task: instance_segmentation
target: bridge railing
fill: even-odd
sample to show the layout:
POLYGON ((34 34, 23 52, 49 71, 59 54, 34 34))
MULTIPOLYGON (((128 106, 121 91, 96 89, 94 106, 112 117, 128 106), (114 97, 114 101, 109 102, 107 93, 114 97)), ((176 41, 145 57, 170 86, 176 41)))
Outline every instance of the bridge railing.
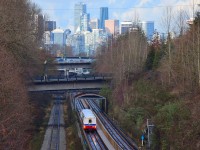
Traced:
POLYGON ((111 75, 109 74, 90 74, 86 75, 82 74, 80 75, 67 76, 63 75, 52 75, 40 76, 36 76, 33 80, 33 82, 46 82, 59 81, 57 82, 62 81, 74 81, 83 80, 81 81, 86 80, 95 80, 100 79, 104 80, 112 78, 111 77, 111 75))

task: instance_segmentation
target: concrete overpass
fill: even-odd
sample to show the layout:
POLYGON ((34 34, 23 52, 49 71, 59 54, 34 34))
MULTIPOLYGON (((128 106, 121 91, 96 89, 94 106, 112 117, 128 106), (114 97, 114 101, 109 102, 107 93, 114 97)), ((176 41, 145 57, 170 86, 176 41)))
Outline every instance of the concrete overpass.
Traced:
POLYGON ((42 91, 61 91, 74 90, 91 89, 97 90, 95 89, 100 89, 112 78, 108 77, 97 77, 93 78, 71 78, 70 80, 68 79, 53 79, 45 81, 46 80, 34 80, 33 84, 29 86, 29 89, 27 89, 31 92, 42 91))
POLYGON ((56 58, 55 64, 57 67, 57 69, 63 69, 78 68, 91 68, 92 66, 92 62, 94 62, 94 59, 92 59, 88 57, 68 57, 64 58, 56 58))
POLYGON ((57 69, 64 69, 68 70, 72 68, 92 68, 92 64, 90 63, 57 63, 55 64, 57 69))

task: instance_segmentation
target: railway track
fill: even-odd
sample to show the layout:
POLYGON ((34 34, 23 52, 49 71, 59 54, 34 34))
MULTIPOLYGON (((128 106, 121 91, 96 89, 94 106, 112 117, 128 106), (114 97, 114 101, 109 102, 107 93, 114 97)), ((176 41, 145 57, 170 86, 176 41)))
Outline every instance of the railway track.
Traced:
POLYGON ((125 136, 112 122, 107 116, 106 114, 101 111, 101 110, 96 104, 93 100, 87 99, 87 101, 90 107, 94 112, 100 120, 108 132, 118 145, 121 149, 126 150, 136 150, 138 149, 136 144, 135 143, 130 141, 131 140, 126 137, 125 136))
MULTIPOLYGON (((95 150, 108 150, 108 149, 103 142, 101 138, 97 132, 98 131, 89 132, 85 132, 84 130, 84 133, 87 139, 87 141, 89 145, 90 149, 95 150)), ((85 107, 81 100, 77 100, 76 103, 76 109, 78 110, 78 114, 79 114, 79 110, 80 112, 81 110, 86 108, 85 107)))
POLYGON ((63 132, 64 126, 63 111, 63 107, 61 102, 58 96, 57 98, 56 96, 55 101, 53 107, 51 111, 50 120, 49 118, 48 126, 46 132, 45 137, 41 150, 64 150, 66 149, 65 144, 61 145, 60 143, 64 143, 62 142, 66 139, 60 139, 61 135, 60 134, 62 130, 63 132))
POLYGON ((92 132, 94 133, 87 133, 87 138, 88 136, 89 141, 91 141, 91 145, 93 150, 107 150, 107 147, 106 149, 105 145, 98 134, 97 131, 92 132))
POLYGON ((48 149, 53 150, 59 150, 60 136, 60 104, 58 100, 55 105, 54 103, 53 121, 53 123, 51 128, 52 128, 51 137, 50 144, 50 148, 48 149))

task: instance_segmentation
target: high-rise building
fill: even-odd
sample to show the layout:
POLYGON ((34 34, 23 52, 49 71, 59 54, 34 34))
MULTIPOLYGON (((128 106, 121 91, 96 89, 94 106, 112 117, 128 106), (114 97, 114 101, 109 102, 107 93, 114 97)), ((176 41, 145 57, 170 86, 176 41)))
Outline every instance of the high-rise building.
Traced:
POLYGON ((115 36, 116 35, 119 33, 119 20, 105 20, 105 28, 106 32, 115 36))
POLYGON ((139 25, 144 32, 148 40, 151 40, 153 36, 154 32, 154 21, 141 21, 143 22, 139 22, 139 25))
POLYGON ((79 27, 80 29, 81 23, 81 16, 84 14, 86 14, 86 4, 79 2, 81 3, 75 4, 74 11, 74 32, 76 32, 79 27))
POLYGON ((93 43, 92 47, 93 51, 92 50, 91 55, 96 55, 97 53, 97 48, 100 46, 107 44, 108 34, 102 29, 94 29, 92 30, 93 38, 93 43))
POLYGON ((45 31, 43 37, 45 46, 46 45, 50 45, 51 43, 51 35, 50 31, 45 31))
POLYGON ((92 30, 93 36, 93 43, 98 43, 98 45, 101 41, 101 34, 102 36, 104 32, 103 29, 94 29, 92 30))
POLYGON ((105 20, 108 20, 109 19, 108 12, 108 7, 101 7, 100 10, 100 24, 99 28, 101 29, 105 29, 105 20))
POLYGON ((60 46, 64 46, 66 43, 66 38, 64 37, 66 37, 64 33, 64 30, 60 29, 56 29, 52 31, 52 38, 53 44, 60 45, 60 46))
POLYGON ((44 31, 45 21, 45 16, 41 14, 37 14, 39 15, 34 15, 34 31, 36 31, 38 35, 38 38, 41 39, 42 39, 44 31))
POLYGON ((72 47, 72 52, 74 56, 77 56, 84 53, 85 51, 85 38, 83 34, 81 33, 76 33, 74 34, 69 36, 67 41, 67 45, 72 47))
POLYGON ((124 34, 130 31, 131 28, 133 28, 133 22, 131 21, 123 21, 122 23, 121 21, 120 28, 120 33, 123 34, 124 34))
POLYGON ((93 49, 93 36, 92 32, 86 31, 82 33, 84 34, 85 49, 84 52, 86 55, 87 56, 91 56, 93 49))
POLYGON ((93 29, 98 29, 99 27, 99 19, 95 18, 96 19, 91 19, 90 22, 90 28, 93 29))
POLYGON ((52 31, 52 30, 56 29, 56 21, 45 21, 45 31, 52 31))
POLYGON ((85 13, 81 15, 81 22, 80 31, 88 31, 89 30, 89 26, 90 14, 85 13))

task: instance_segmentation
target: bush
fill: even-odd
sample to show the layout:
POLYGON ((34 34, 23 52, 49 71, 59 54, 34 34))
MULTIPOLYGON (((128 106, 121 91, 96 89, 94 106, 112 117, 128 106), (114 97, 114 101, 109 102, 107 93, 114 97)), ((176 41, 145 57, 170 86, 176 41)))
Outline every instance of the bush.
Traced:
POLYGON ((165 147, 165 145, 169 145, 173 143, 176 143, 177 145, 179 144, 175 142, 177 142, 179 133, 185 132, 183 131, 183 126, 185 125, 184 123, 189 119, 190 115, 190 111, 180 102, 175 102, 173 103, 169 103, 162 106, 158 109, 158 112, 155 118, 157 126, 161 133, 161 137, 163 137, 161 140, 162 147, 165 147), (172 140, 173 138, 173 142, 172 140))

